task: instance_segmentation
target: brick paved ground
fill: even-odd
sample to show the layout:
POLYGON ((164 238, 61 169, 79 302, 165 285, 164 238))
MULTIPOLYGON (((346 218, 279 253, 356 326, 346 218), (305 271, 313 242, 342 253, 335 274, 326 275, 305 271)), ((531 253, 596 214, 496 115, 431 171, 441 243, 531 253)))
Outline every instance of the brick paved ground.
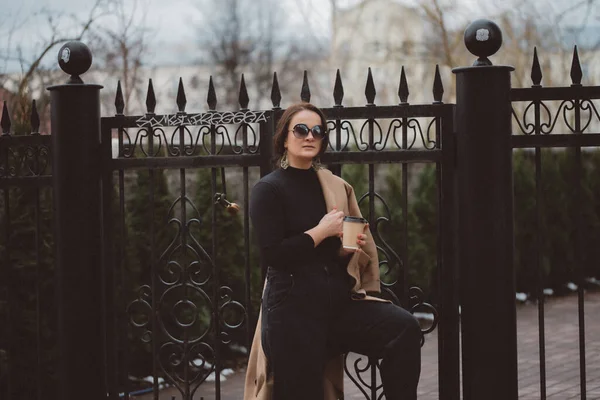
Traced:
MULTIPOLYGON (((546 364, 546 395, 548 400, 560 400, 581 399, 580 388, 580 370, 577 296, 548 299, 545 304, 546 364)), ((541 400, 538 313, 537 304, 519 305, 517 311, 519 384, 519 400, 541 400)), ((587 400, 600 400, 600 292, 585 294, 586 369, 587 400)), ((428 336, 422 351, 422 372, 419 387, 419 400, 438 400, 437 337, 434 333, 428 336)), ((244 371, 240 371, 228 377, 222 384, 221 400, 238 400, 243 398, 244 371)), ((198 390, 194 399, 215 400, 214 384, 206 383, 198 390)), ((347 400, 365 400, 365 397, 347 377, 345 384, 347 400)), ((167 389, 160 393, 159 399, 171 400, 173 395, 177 400, 182 398, 175 389, 167 389)), ((153 396, 139 396, 138 399, 151 400, 153 396)), ((354 355, 353 360, 358 356, 354 355)))

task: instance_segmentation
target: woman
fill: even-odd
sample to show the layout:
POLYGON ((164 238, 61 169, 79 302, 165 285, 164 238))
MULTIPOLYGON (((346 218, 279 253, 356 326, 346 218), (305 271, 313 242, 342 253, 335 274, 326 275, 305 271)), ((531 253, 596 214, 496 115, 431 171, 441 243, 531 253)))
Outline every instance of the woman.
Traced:
POLYGON ((420 371, 420 326, 408 311, 373 295, 380 291, 377 251, 368 227, 355 238, 359 249, 351 252, 341 247, 342 223, 344 215, 361 216, 352 187, 326 169, 320 168, 319 157, 327 148, 326 119, 321 110, 308 103, 300 103, 287 108, 279 121, 274 138, 274 151, 279 160, 279 168, 262 178, 253 188, 250 201, 250 216, 257 235, 262 263, 268 267, 259 320, 248 365, 245 399, 302 400, 343 399, 342 354, 350 351, 382 359, 381 372, 384 392, 388 400, 415 400, 420 371))

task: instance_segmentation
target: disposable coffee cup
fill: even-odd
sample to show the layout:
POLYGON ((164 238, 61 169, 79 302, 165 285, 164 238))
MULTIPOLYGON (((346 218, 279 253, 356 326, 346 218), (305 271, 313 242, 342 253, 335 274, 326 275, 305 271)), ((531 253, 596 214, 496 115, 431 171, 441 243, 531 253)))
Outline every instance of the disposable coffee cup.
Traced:
POLYGON ((362 234, 364 231, 364 227, 367 222, 367 220, 363 218, 359 217, 345 216, 343 220, 343 247, 346 249, 358 249, 359 247, 356 242, 358 234, 362 234))

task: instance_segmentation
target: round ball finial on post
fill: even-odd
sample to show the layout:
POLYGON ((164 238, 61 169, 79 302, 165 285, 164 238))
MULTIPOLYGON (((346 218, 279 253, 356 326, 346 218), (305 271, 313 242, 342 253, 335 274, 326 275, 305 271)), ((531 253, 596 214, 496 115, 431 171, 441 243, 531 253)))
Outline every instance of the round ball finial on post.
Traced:
POLYGON ((464 43, 469 51, 478 58, 473 65, 478 66, 492 65, 492 62, 488 58, 496 53, 500 48, 502 44, 502 33, 498 25, 491 21, 486 19, 479 19, 470 24, 465 31, 464 36, 464 43))
POLYGON ((88 46, 79 41, 71 41, 64 44, 60 49, 58 55, 58 62, 61 69, 71 76, 67 84, 83 84, 83 82, 79 75, 83 74, 90 68, 92 61, 92 54, 88 46))

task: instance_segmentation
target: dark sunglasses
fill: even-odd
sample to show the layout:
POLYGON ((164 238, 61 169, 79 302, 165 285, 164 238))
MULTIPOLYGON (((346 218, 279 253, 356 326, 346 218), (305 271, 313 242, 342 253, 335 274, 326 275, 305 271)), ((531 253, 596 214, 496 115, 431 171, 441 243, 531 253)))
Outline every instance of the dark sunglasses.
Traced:
POLYGON ((323 139, 327 133, 324 127, 320 125, 316 125, 310 129, 305 123, 301 123, 294 126, 292 130, 296 138, 300 139, 304 139, 308 136, 309 132, 312 132, 313 137, 318 140, 323 139))

